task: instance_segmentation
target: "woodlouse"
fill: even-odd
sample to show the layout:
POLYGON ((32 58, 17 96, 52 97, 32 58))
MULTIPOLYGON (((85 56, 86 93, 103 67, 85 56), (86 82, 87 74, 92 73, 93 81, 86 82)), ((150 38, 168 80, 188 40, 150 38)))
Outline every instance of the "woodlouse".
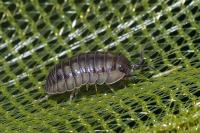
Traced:
POLYGON ((79 88, 83 85, 92 84, 96 84, 101 85, 105 83, 106 84, 112 84, 124 78, 124 77, 128 77, 131 76, 133 70, 140 68, 142 65, 143 61, 140 62, 142 63, 136 64, 132 64, 125 56, 121 55, 115 55, 111 53, 107 52, 89 52, 91 53, 86 53, 75 56, 70 59, 64 61, 59 64, 55 65, 50 71, 47 77, 45 87, 46 93, 50 95, 63 93, 67 91, 71 92, 70 99, 71 100, 74 95, 78 92, 79 88))

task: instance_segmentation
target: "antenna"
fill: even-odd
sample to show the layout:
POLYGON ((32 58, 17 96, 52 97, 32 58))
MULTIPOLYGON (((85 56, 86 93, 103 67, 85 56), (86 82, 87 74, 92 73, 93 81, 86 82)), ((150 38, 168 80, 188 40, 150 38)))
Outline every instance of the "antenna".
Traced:
POLYGON ((132 69, 135 70, 141 68, 143 69, 145 61, 144 60, 144 52, 145 51, 141 50, 140 55, 140 59, 139 64, 132 64, 132 69))

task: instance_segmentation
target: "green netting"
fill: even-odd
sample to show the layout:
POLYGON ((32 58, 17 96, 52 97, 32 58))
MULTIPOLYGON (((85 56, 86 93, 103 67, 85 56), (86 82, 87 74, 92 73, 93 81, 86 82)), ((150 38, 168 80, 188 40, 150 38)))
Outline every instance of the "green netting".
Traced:
POLYGON ((55 1, 23 0, 8 1, 4 0, 0 2, 0 115, 0 132, 95 132, 130 132, 134 131, 139 132, 168 132, 166 131, 177 132, 186 131, 191 132, 200 131, 200 97, 200 52, 200 0, 145 0, 139 1, 135 0, 121 1, 116 0, 102 1, 98 0, 90 1, 71 1, 59 0, 55 1), (47 100, 42 102, 34 101, 45 97, 44 89, 45 79, 50 68, 61 60, 74 55, 91 51, 111 51, 117 53, 121 53, 128 57, 132 62, 138 63, 141 48, 143 49, 146 64, 155 69, 146 69, 143 71, 136 71, 134 76, 128 81, 123 81, 111 86, 116 91, 112 93, 106 85, 98 86, 98 93, 95 92, 94 86, 90 86, 87 92, 84 86, 74 101, 70 104, 68 101, 68 94, 54 96, 47 100))

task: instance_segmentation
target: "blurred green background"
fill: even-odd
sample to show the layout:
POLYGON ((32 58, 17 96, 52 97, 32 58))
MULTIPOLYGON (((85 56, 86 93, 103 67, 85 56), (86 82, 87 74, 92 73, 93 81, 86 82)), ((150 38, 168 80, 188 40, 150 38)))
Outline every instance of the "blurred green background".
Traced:
POLYGON ((90 1, 55 0, 50 1, 34 0, 15 0, 11 1, 3 0, 0 3, 0 132, 65 132, 165 132, 171 131, 174 132, 198 132, 200 128, 200 60, 200 0, 131 0, 123 1, 114 0, 102 1, 98 0, 90 1), (74 55, 91 51, 109 51, 123 54, 134 63, 138 63, 141 49, 144 50, 145 64, 156 69, 146 69, 142 71, 138 70, 130 80, 123 81, 111 86, 116 91, 112 93, 106 85, 98 86, 98 92, 95 92, 94 86, 90 86, 87 92, 83 86, 77 97, 69 105, 68 98, 68 94, 54 96, 41 102, 35 101, 42 98, 46 95, 44 91, 45 78, 50 68, 61 60, 68 58, 74 55))

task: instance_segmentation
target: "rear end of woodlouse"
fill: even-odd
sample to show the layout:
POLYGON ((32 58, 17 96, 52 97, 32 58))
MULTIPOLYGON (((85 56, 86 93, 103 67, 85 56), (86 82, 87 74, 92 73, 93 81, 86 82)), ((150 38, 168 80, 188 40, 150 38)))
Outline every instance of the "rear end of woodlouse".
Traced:
POLYGON ((89 85, 96 84, 100 85, 105 83, 106 84, 113 84, 122 79, 125 77, 127 77, 131 76, 134 69, 138 69, 142 66, 142 62, 139 64, 132 64, 125 56, 121 55, 117 55, 107 52, 91 52, 89 53, 81 54, 77 56, 75 56, 70 59, 64 61, 59 64, 55 65, 50 71, 47 77, 46 81, 45 90, 47 94, 51 95, 56 94, 60 94, 66 92, 71 92, 70 99, 76 94, 82 85, 89 85))

